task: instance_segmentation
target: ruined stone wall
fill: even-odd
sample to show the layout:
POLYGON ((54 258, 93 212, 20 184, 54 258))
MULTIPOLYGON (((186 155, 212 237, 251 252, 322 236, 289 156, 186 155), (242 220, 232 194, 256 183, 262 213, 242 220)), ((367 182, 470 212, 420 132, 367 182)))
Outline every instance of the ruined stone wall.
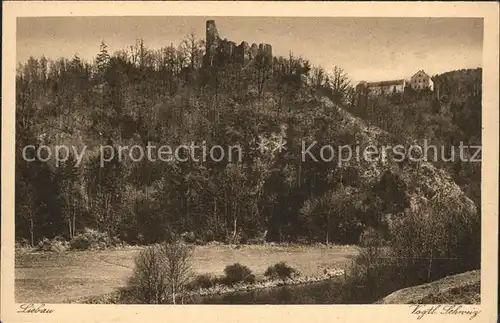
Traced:
POLYGON ((251 45, 244 41, 238 45, 234 42, 223 39, 220 38, 214 19, 206 21, 206 52, 204 58, 204 66, 223 66, 229 64, 246 66, 256 59, 260 55, 262 56, 265 63, 272 64, 272 46, 268 44, 260 44, 258 45, 254 43, 251 45))

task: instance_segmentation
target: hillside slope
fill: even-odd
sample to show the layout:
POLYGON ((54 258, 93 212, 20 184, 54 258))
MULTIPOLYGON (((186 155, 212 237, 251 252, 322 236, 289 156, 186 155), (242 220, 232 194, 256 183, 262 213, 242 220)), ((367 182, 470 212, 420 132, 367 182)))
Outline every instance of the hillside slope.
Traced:
POLYGON ((450 276, 433 282, 425 284, 402 289, 391 294, 376 302, 378 304, 480 304, 480 270, 475 270, 464 273, 450 276))
MULTIPOLYGON (((360 165, 364 172, 364 180, 373 181, 372 185, 382 181, 384 172, 397 173, 403 182, 404 192, 407 196, 409 209, 414 210, 425 205, 433 207, 433 202, 439 200, 445 205, 464 211, 464 214, 477 214, 476 206, 472 200, 466 196, 447 171, 437 168, 429 162, 397 161, 388 149, 385 160, 379 157, 376 162, 366 162, 360 165)), ((370 145, 378 147, 395 145, 395 136, 375 126, 370 126, 364 121, 338 106, 325 96, 319 99, 326 110, 335 110, 338 120, 337 127, 341 127, 343 133, 356 134, 357 144, 362 147, 366 147, 370 145)), ((391 189, 388 183, 384 183, 385 190, 388 194, 391 189)), ((395 196, 386 196, 390 199, 395 196)))

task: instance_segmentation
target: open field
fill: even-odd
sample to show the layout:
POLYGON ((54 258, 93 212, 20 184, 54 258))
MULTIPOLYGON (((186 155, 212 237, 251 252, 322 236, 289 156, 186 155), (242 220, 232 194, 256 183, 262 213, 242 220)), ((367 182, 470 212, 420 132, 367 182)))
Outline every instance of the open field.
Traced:
MULTIPOLYGON (((16 302, 32 302, 61 303, 74 298, 93 296, 110 293, 125 285, 134 268, 134 257, 139 251, 141 247, 130 247, 120 250, 92 251, 75 251, 58 253, 48 252, 16 253, 16 273, 15 292, 16 302)), ((219 245, 215 246, 197 246, 194 255, 194 268, 197 273, 207 273, 222 274, 225 266, 238 262, 249 267, 260 278, 267 267, 280 261, 285 261, 304 275, 313 276, 322 273, 324 268, 337 267, 343 267, 357 252, 357 248, 353 246, 242 246, 236 249, 230 246, 219 245)))

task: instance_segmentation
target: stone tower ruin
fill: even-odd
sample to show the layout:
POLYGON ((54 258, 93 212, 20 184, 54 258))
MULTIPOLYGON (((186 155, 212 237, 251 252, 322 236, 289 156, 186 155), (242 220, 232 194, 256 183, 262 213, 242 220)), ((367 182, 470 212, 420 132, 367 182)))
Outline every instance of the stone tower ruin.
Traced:
POLYGON ((223 66, 228 64, 239 65, 245 67, 252 63, 256 59, 260 57, 265 64, 272 64, 272 47, 268 44, 260 44, 258 45, 254 43, 251 45, 244 41, 238 45, 234 42, 225 39, 221 39, 214 20, 207 20, 206 25, 206 52, 204 56, 203 63, 205 67, 218 66, 223 66))
POLYGON ((205 65, 213 65, 213 60, 217 51, 217 49, 219 45, 219 36, 216 25, 214 20, 208 20, 206 23, 206 48, 205 61, 206 59, 205 65))

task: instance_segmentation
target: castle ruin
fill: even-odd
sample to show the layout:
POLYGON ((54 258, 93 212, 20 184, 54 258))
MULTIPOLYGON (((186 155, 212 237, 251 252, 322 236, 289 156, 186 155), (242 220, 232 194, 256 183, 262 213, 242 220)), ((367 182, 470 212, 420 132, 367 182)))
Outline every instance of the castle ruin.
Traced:
POLYGON ((251 45, 244 41, 238 45, 234 42, 220 37, 214 20, 208 20, 206 23, 206 52, 203 59, 203 64, 205 67, 222 66, 230 64, 239 65, 245 67, 258 58, 262 58, 264 63, 270 65, 272 62, 272 47, 268 44, 260 44, 258 45, 254 43, 251 45))

